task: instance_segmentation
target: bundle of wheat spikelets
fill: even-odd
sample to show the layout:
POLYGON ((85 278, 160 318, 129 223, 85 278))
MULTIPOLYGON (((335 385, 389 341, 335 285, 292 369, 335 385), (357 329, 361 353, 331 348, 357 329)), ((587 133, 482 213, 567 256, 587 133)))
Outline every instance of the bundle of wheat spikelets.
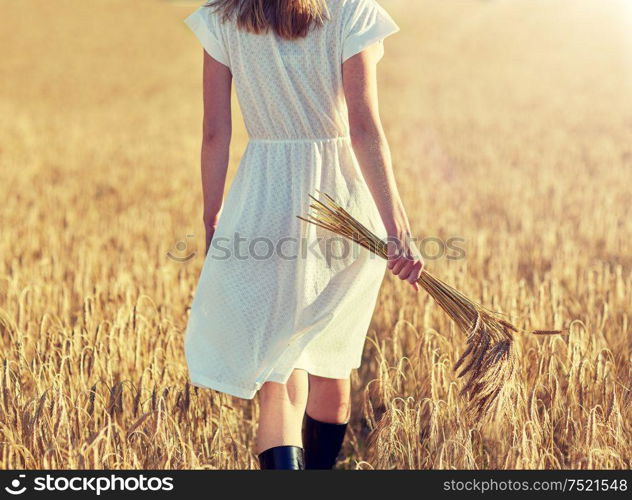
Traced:
MULTIPOLYGON (((459 370, 458 377, 467 377, 460 393, 468 398, 468 413, 480 418, 488 414, 499 402, 502 391, 515 375, 516 361, 513 346, 513 334, 519 332, 543 335, 562 333, 558 330, 535 330, 528 332, 521 330, 500 317, 499 313, 491 311, 470 299, 455 289, 434 276, 425 269, 417 282, 424 289, 467 336, 467 347, 454 366, 455 371, 459 370)), ((324 193, 319 193, 324 196, 320 201, 311 195, 313 212, 305 217, 297 216, 300 219, 348 238, 381 257, 387 259, 387 243, 378 237, 334 201, 332 197, 324 193)))

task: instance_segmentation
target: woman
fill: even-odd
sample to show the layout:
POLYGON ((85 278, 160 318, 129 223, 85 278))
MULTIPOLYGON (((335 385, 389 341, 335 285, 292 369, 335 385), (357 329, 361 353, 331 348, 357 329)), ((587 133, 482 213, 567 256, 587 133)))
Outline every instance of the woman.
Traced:
POLYGON ((309 209, 309 193, 325 192, 389 242, 388 269, 401 279, 409 281, 416 290, 423 263, 409 238, 409 223, 393 177, 389 148, 378 116, 376 66, 383 53, 383 39, 399 29, 389 15, 373 0, 214 0, 199 8, 185 20, 204 47, 203 80, 204 112, 201 160, 207 254, 195 294, 185 338, 185 352, 192 384, 248 399, 259 393, 260 415, 256 447, 262 469, 333 468, 350 415, 350 371, 360 365, 363 346, 385 269, 385 262, 356 245, 350 246, 295 217, 309 209), (223 202, 231 132, 231 87, 232 79, 250 140, 228 194, 223 202))

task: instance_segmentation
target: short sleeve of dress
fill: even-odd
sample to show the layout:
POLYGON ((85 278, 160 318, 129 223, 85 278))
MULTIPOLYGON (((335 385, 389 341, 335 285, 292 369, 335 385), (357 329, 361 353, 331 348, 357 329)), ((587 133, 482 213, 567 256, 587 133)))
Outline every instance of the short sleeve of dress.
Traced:
POLYGON ((351 13, 343 32, 343 41, 342 62, 359 53, 376 42, 380 42, 381 53, 379 57, 381 58, 383 54, 383 41, 386 37, 399 31, 399 27, 387 12, 374 0, 358 0, 355 2, 350 2, 351 13))
POLYGON ((201 6, 186 18, 184 22, 193 32, 201 43, 206 52, 217 61, 226 66, 230 66, 227 52, 222 41, 220 29, 220 21, 217 14, 209 7, 201 6))

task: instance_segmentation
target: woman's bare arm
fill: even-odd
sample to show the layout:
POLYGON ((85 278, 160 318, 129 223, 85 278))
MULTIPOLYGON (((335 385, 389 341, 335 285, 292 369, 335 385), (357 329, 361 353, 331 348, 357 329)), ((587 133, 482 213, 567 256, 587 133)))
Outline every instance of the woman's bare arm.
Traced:
POLYGON ((220 63, 204 52, 203 71, 203 104, 204 108, 202 144, 201 151, 201 175, 204 207, 203 208, 203 218, 206 231, 206 249, 207 253, 221 210, 229 158, 229 149, 232 131, 231 108, 231 93, 232 75, 228 67, 220 63))
POLYGON ((410 225, 398 191, 392 167, 390 149, 380 120, 378 102, 377 77, 378 46, 376 44, 343 62, 343 85, 349 113, 350 133, 353 147, 364 176, 378 208, 389 238, 389 259, 388 266, 391 272, 403 280, 407 280, 418 290, 416 282, 423 268, 423 260, 418 250, 410 238, 410 225))

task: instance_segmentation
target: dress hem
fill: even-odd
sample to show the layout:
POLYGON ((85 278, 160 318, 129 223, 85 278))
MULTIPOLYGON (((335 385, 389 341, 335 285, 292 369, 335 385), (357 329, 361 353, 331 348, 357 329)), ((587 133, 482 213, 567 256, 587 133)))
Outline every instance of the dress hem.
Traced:
POLYGON ((324 378, 339 379, 343 379, 348 378, 351 374, 352 370, 360 368, 357 366, 351 367, 345 376, 329 373, 325 374, 316 370, 301 366, 296 366, 285 378, 279 374, 273 374, 265 381, 257 384, 255 389, 248 389, 217 381, 218 380, 196 373, 190 373, 190 380, 192 385, 198 387, 205 389, 210 389, 242 399, 252 400, 265 382, 272 382, 285 384, 291 375, 293 370, 302 370, 311 375, 324 378))
POLYGON ((243 399, 247 399, 250 400, 254 398, 258 389, 250 390, 223 383, 211 378, 195 373, 190 373, 190 380, 192 385, 206 389, 210 389, 243 399))

